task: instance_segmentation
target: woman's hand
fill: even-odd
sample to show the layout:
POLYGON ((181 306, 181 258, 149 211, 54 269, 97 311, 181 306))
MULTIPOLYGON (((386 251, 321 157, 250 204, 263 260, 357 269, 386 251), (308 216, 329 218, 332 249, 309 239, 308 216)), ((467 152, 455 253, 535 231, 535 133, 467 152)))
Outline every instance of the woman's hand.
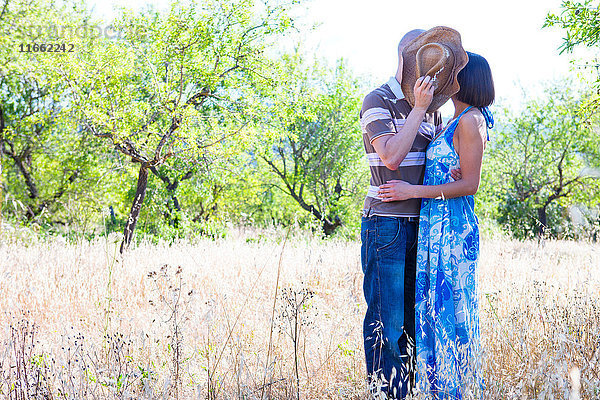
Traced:
POLYGON ((381 197, 383 202, 406 200, 418 197, 416 193, 415 186, 407 182, 400 180, 391 180, 386 183, 380 186, 378 192, 379 197, 381 197))

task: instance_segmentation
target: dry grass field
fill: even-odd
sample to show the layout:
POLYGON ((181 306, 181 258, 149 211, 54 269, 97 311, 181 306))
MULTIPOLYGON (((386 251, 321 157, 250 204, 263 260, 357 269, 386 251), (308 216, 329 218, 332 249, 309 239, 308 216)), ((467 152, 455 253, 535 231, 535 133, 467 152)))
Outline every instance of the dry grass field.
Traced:
MULTIPOLYGON (((285 232, 231 232, 227 239, 152 245, 144 242, 132 247, 124 257, 118 256, 116 238, 70 244, 61 239, 42 240, 28 231, 4 229, 0 240, 0 397, 17 399, 38 398, 99 399, 119 398, 242 399, 366 399, 361 326, 365 310, 358 243, 315 238, 297 233, 285 240, 285 232)), ((600 399, 600 245, 588 243, 549 241, 542 244, 500 238, 483 240, 479 274, 482 334, 486 351, 486 399, 600 399)))

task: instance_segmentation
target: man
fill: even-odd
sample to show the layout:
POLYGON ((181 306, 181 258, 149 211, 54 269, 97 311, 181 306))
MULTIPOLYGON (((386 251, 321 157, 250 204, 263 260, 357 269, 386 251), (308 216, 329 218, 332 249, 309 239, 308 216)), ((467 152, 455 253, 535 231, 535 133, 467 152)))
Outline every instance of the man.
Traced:
MULTIPOLYGON (((407 33, 398 44, 399 63, 395 76, 365 97, 360 114, 364 145, 371 172, 371 180, 364 206, 361 230, 361 261, 364 274, 364 294, 368 306, 363 327, 367 371, 372 392, 382 391, 392 398, 404 398, 408 392, 413 370, 411 357, 415 332, 415 276, 418 220, 421 203, 420 199, 384 203, 378 195, 378 186, 391 180, 398 179, 416 184, 422 183, 424 172, 426 147, 443 126, 440 113, 430 108, 437 108, 457 91, 456 74, 466 63, 466 53, 448 54, 428 47, 425 51, 415 54, 418 48, 411 53, 411 65, 405 65, 403 52, 415 43, 420 47, 427 47, 429 37, 436 38, 433 47, 445 48, 442 43, 446 35, 460 36, 455 30, 443 27, 437 27, 428 31, 414 30, 407 33), (423 76, 416 78, 414 69, 424 71, 423 76), (404 96, 403 89, 415 91, 404 96), (406 88, 406 82, 414 83, 414 87, 406 88)), ((459 172, 452 172, 455 178, 459 178, 459 172)))

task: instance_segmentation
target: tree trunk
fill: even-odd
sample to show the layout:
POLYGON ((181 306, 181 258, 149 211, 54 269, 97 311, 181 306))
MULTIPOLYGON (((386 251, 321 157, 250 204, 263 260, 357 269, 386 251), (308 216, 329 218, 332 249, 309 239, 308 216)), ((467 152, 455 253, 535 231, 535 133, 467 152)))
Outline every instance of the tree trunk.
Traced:
POLYGON ((543 238, 546 232, 547 226, 547 216, 546 207, 548 206, 543 206, 539 208, 538 209, 538 221, 539 225, 538 234, 538 238, 543 238))
POLYGON ((339 217, 337 216, 333 219, 333 223, 329 220, 325 219, 323 222, 322 229, 326 236, 329 236, 333 234, 338 227, 342 225, 342 223, 339 217))
POLYGON ((170 210, 171 214, 175 213, 175 216, 171 218, 170 225, 176 228, 180 227, 179 226, 179 223, 178 214, 181 210, 180 204, 178 199, 174 192, 171 194, 171 198, 173 202, 173 209, 170 210))
POLYGON ((120 253, 123 254, 124 250, 128 247, 132 239, 135 228, 146 192, 148 176, 148 169, 146 165, 141 164, 139 173, 136 192, 132 205, 130 213, 124 232, 124 238, 120 247, 120 253))
POLYGON ((15 157, 13 158, 19 169, 24 179, 29 192, 29 197, 32 199, 37 199, 39 196, 39 192, 31 174, 27 169, 25 165, 22 157, 15 157))
POLYGON ((170 179, 166 174, 161 174, 156 167, 151 167, 150 170, 153 173, 165 183, 167 192, 169 193, 170 201, 169 198, 166 202, 166 206, 170 212, 163 214, 167 217, 170 226, 178 227, 178 223, 179 221, 177 215, 174 217, 172 217, 173 213, 173 208, 177 212, 181 211, 180 203, 176 195, 176 190, 181 181, 189 179, 193 176, 193 169, 188 170, 183 176, 179 178, 175 178, 172 183, 170 179), (172 200, 173 206, 172 208, 170 202, 172 200))

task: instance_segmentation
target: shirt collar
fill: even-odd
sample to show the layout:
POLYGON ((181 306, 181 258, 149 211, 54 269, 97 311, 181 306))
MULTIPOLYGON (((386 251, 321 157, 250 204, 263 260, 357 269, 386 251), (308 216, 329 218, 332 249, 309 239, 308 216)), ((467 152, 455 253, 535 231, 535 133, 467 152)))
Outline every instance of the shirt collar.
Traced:
POLYGON ((394 94, 397 98, 397 99, 401 99, 405 97, 402 91, 400 83, 397 81, 396 77, 392 76, 388 81, 387 83, 390 88, 394 94))

